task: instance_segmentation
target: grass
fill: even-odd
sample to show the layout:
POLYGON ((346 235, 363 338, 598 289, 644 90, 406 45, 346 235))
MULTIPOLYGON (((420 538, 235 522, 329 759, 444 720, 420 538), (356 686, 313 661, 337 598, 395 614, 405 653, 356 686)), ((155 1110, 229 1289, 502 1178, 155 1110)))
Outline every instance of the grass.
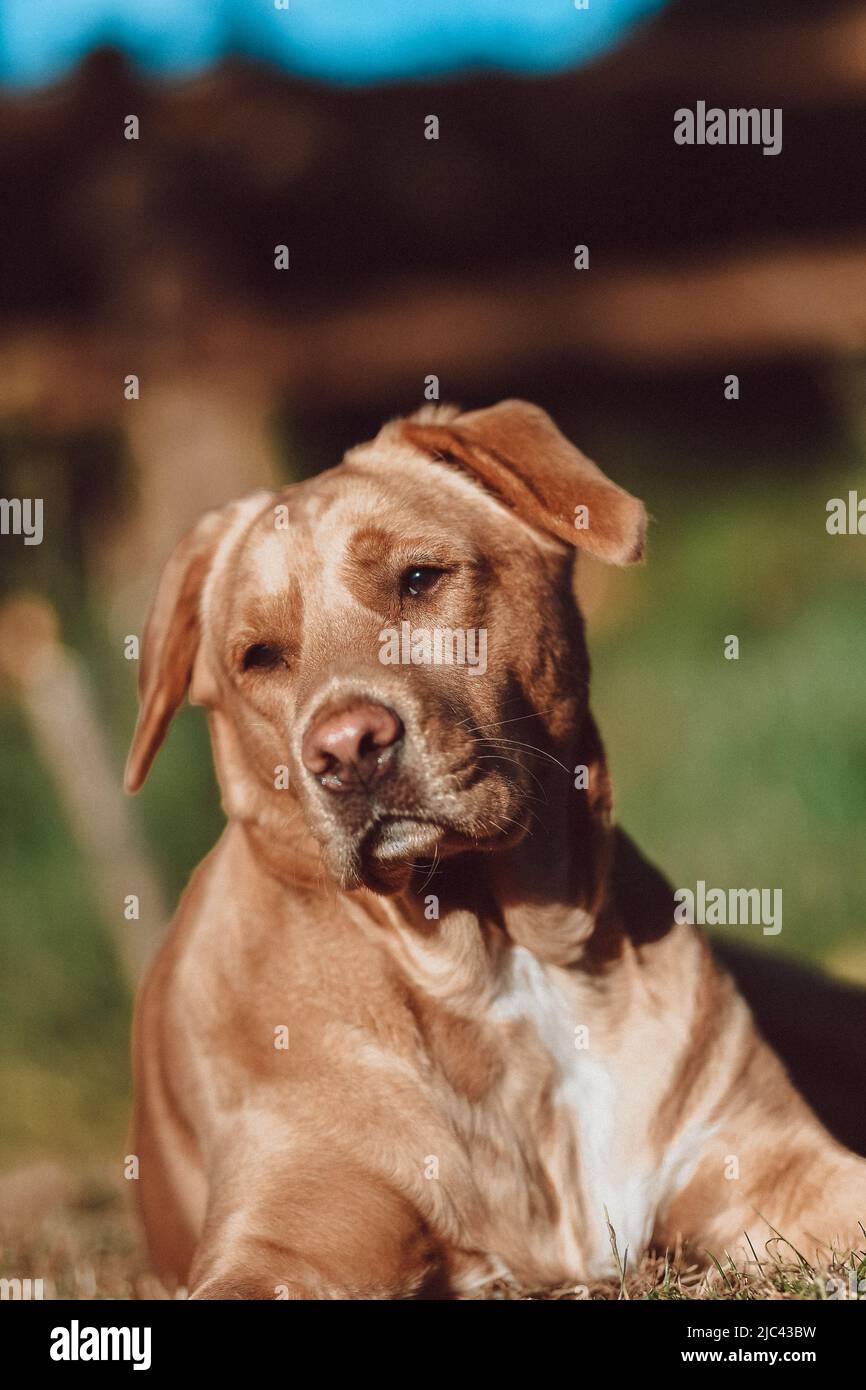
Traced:
POLYGON ((783 889, 783 933, 769 940, 748 926, 729 930, 732 934, 866 983, 866 729, 861 716, 866 674, 866 549, 857 537, 828 537, 823 529, 824 501, 850 480, 811 474, 780 485, 761 475, 724 500, 708 489, 701 506, 677 491, 657 490, 647 569, 609 576, 589 634, 594 663, 593 698, 613 769, 619 817, 647 855, 662 866, 676 886, 763 886, 783 889), (740 637, 740 660, 725 661, 722 642, 729 633, 740 637))
POLYGON ((633 1271, 624 1269, 620 1278, 532 1293, 508 1291, 503 1285, 494 1286, 485 1296, 522 1300, 727 1301, 805 1301, 844 1300, 866 1296, 866 1252, 857 1251, 844 1256, 831 1254, 824 1264, 811 1266, 800 1257, 766 1253, 760 1262, 737 1265, 730 1256, 711 1256, 706 1267, 668 1255, 647 1255, 633 1271))
MULTIPOLYGON (((178 1297, 149 1272, 139 1227, 131 1206, 129 1188, 107 1169, 93 1170, 76 1180, 60 1165, 42 1164, 0 1180, 0 1272, 7 1277, 43 1278, 45 1298, 139 1300, 178 1297)), ((659 1301, 832 1300, 866 1297, 866 1249, 847 1255, 832 1255, 821 1265, 811 1265, 780 1237, 771 1237, 750 1263, 737 1263, 724 1252, 709 1256, 709 1265, 701 1266, 676 1252, 647 1256, 636 1265, 617 1247, 615 1233, 610 1232, 619 1268, 619 1277, 551 1290, 526 1290, 499 1280, 475 1296, 484 1300, 531 1301, 640 1300, 659 1301)))

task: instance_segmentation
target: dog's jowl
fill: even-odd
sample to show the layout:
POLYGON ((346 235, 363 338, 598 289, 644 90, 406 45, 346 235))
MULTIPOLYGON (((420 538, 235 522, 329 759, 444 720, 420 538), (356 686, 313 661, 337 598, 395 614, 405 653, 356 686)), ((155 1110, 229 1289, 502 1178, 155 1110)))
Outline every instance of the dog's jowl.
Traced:
POLYGON ((588 696, 589 665, 571 572, 577 550, 621 566, 643 557, 645 509, 565 439, 541 409, 510 400, 470 414, 436 406, 389 425, 330 472, 278 493, 260 493, 205 516, 168 560, 145 636, 141 667, 141 711, 128 763, 127 786, 138 789, 185 693, 207 708, 228 827, 192 882, 137 1005, 135 1135, 142 1205, 154 1264, 200 1297, 323 1298, 461 1295, 496 1277, 536 1289, 603 1276, 614 1268, 608 1219, 621 1252, 684 1241, 694 1253, 760 1250, 776 1229, 804 1254, 854 1245, 866 1213, 866 1163, 835 1144, 796 1092, 694 923, 677 919, 673 892, 613 822, 610 779, 588 696))

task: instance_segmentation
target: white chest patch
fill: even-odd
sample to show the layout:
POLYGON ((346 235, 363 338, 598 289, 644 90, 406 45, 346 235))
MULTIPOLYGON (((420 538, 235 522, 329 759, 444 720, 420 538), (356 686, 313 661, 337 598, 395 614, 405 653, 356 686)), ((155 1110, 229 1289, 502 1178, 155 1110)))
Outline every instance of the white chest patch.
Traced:
MULTIPOLYGON (((523 1020, 531 1024, 556 1067, 555 1100, 568 1124, 578 1153, 584 1212, 590 1230, 561 1231, 564 1254, 579 1261, 581 1277, 603 1277, 615 1272, 605 1210, 615 1233, 621 1258, 629 1250, 630 1261, 639 1259, 651 1236, 658 1209, 673 1188, 685 1182, 695 1166, 708 1132, 701 1126, 687 1130, 669 1149, 659 1165, 645 1140, 650 1115, 641 1104, 640 1088, 627 1078, 615 1055, 599 1056, 591 1031, 587 1042, 583 1029, 589 1020, 574 1015, 578 1006, 559 985, 557 967, 546 967, 526 948, 514 947, 502 990, 490 1009, 493 1020, 523 1020)), ((574 1207, 561 1187, 573 1178, 567 1166, 554 1159, 549 1165, 550 1176, 560 1191, 564 1221, 573 1221, 574 1207)))

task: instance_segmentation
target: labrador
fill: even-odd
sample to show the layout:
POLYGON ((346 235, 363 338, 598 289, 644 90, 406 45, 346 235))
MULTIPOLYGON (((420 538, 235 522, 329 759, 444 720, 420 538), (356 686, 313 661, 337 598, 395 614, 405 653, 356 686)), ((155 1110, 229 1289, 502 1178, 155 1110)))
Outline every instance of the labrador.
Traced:
POLYGON ((390 423, 330 472, 274 493, 260 493, 205 515, 175 550, 162 577, 142 645, 140 713, 127 766, 127 788, 139 788, 184 694, 207 708, 227 827, 188 887, 168 938, 142 989, 136 1010, 134 1140, 144 1221, 155 1266, 201 1298, 379 1299, 466 1296, 499 1278, 533 1290, 604 1277, 614 1269, 610 1230, 634 1258, 650 1246, 744 1254, 782 1236, 807 1257, 860 1244, 866 1211, 866 1162, 842 1148, 816 1119, 757 1030, 745 1001, 694 925, 676 920, 671 889, 614 823, 609 768, 588 700, 589 661, 571 573, 576 550, 622 566, 642 558, 646 511, 566 439, 542 410, 518 400, 467 413, 437 406, 390 423))

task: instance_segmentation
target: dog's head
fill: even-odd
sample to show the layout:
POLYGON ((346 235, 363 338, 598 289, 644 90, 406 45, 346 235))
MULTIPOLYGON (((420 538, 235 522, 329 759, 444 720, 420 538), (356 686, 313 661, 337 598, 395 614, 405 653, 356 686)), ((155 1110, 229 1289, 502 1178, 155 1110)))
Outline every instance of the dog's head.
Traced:
POLYGON ((562 764, 586 718, 587 665, 580 618, 572 597, 570 551, 574 546, 618 565, 640 559, 645 531, 645 510, 566 440, 543 411, 521 401, 469 413, 436 406, 390 424, 329 473, 276 493, 262 493, 206 515, 179 545, 164 572, 146 632, 141 663, 141 710, 127 766, 127 788, 139 788, 184 692, 211 709, 215 752, 228 812, 279 839, 301 815, 337 883, 391 892, 414 868, 440 857, 506 848, 527 835, 551 775, 572 776, 562 764))

